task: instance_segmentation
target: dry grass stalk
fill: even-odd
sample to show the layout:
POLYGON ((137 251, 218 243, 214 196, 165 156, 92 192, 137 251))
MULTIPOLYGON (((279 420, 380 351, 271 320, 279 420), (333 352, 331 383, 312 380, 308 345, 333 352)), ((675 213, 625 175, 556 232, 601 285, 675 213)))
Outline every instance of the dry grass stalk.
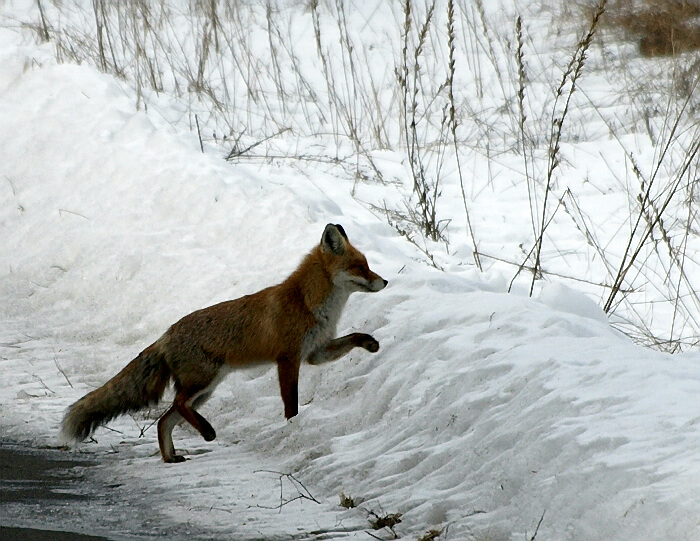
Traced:
POLYGON ((559 166, 560 144, 564 122, 568 113, 572 97, 577 87, 577 83, 581 76, 589 48, 601 18, 606 9, 607 0, 600 0, 592 17, 587 32, 579 43, 564 73, 560 84, 555 93, 555 100, 552 109, 551 134, 549 143, 547 172, 539 235, 535 243, 534 260, 534 270, 530 288, 530 296, 533 292, 535 281, 539 278, 541 266, 541 253, 543 240, 547 225, 552 221, 547 219, 547 207, 549 196, 553 188, 554 176, 555 169, 559 166), (564 95, 566 96, 562 110, 558 105, 560 100, 564 95), (565 95, 565 90, 568 85, 568 91, 565 95))
POLYGON ((454 12, 454 4, 453 0, 448 0, 447 27, 449 53, 448 66, 448 78, 447 83, 449 106, 449 120, 454 148, 455 158, 465 212, 467 229, 471 238, 473 249, 473 257, 476 265, 480 271, 484 271, 479 257, 479 252, 471 222, 464 185, 461 163, 459 156, 459 148, 457 136, 457 123, 458 125, 454 92, 455 62, 455 51, 456 53, 454 22, 455 17, 454 12))

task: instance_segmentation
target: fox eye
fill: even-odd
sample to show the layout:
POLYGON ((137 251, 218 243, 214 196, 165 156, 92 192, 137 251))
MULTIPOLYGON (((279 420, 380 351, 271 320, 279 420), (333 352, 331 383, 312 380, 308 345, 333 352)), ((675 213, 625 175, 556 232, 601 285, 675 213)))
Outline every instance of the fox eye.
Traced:
POLYGON ((350 266, 348 270, 352 273, 360 274, 364 272, 364 266, 360 263, 355 263, 351 265, 350 266))

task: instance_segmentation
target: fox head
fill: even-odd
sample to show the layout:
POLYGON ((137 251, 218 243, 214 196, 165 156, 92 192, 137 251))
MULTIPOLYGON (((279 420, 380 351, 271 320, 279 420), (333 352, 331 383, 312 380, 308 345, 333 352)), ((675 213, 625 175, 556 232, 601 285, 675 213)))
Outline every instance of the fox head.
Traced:
POLYGON ((328 224, 323 233, 321 241, 321 250, 326 257, 330 268, 333 282, 336 286, 354 291, 375 292, 382 290, 389 282, 370 270, 365 256, 350 243, 342 226, 338 224, 328 224))

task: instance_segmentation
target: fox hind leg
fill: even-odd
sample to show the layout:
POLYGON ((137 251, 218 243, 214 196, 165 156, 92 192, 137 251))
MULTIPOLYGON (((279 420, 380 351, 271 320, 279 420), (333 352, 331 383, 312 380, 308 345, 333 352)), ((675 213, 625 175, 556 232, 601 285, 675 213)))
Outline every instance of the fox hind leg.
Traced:
POLYGON ((176 455, 172 438, 172 429, 184 419, 177 410, 174 405, 158 420, 158 437, 160 452, 165 463, 176 463, 186 461, 184 456, 176 455))
POLYGON ((207 442, 216 439, 216 432, 208 421, 194 409, 200 406, 210 398, 213 392, 213 385, 209 385, 203 389, 189 390, 179 389, 177 392, 171 408, 162 416, 158 423, 158 435, 160 451, 165 462, 174 463, 185 461, 184 457, 176 455, 172 438, 172 431, 175 426, 184 420, 194 427, 207 442))
MULTIPOLYGON (((206 441, 213 441, 216 437, 216 433, 214 429, 211 425, 202 415, 195 411, 190 403, 201 403, 209 397, 202 395, 192 397, 189 393, 182 391, 178 391, 172 406, 160 419, 158 423, 158 433, 159 445, 162 457, 165 462, 174 463, 181 462, 185 460, 183 456, 176 455, 172 438, 172 431, 175 426, 183 420, 187 421, 190 424, 199 432, 206 441)), ((212 393, 206 393, 207 396, 212 393)))
POLYGON ((215 439, 216 435, 215 431, 211 425, 203 416, 193 409, 192 404, 196 402, 199 397, 203 395, 198 392, 196 393, 187 392, 182 390, 177 392, 174 400, 173 405, 179 415, 199 432, 206 441, 211 441, 215 439))
POLYGON ((204 392, 197 396, 192 402, 191 406, 193 409, 197 410, 212 397, 213 391, 207 391, 209 392, 204 392))

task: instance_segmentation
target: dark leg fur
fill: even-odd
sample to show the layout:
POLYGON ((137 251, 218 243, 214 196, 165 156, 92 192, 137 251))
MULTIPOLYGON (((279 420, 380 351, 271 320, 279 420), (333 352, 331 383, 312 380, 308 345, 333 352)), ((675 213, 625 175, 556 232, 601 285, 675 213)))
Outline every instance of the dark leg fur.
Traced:
POLYGON ((298 360, 285 357, 278 359, 278 374, 282 399, 284 404, 285 418, 290 419, 298 414, 298 387, 299 365, 298 360))
POLYGON ((192 409, 197 410, 212 397, 213 392, 207 392, 200 395, 193 401, 191 405, 192 409))
POLYGON ((192 399, 190 393, 186 393, 180 390, 176 395, 173 405, 181 416, 195 428, 202 436, 207 441, 211 441, 216 438, 216 434, 213 428, 207 420, 202 415, 197 412, 188 404, 192 399))

